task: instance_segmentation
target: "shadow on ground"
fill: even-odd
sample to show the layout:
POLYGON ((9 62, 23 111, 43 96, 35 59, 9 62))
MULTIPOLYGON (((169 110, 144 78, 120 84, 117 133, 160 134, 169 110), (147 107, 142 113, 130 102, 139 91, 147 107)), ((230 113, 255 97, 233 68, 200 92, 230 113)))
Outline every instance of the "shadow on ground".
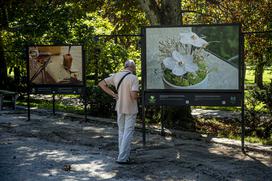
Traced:
POLYGON ((27 122, 27 116, 26 111, 20 111, 4 111, 0 112, 0 130, 1 134, 0 149, 0 176, 1 180, 82 180, 118 180, 122 181, 133 180, 197 180, 205 181, 220 180, 272 180, 272 166, 271 153, 257 152, 250 151, 245 154, 241 153, 240 148, 229 144, 210 143, 204 139, 195 139, 192 137, 176 138, 170 137, 162 137, 156 134, 147 133, 147 147, 142 147, 141 142, 142 136, 141 132, 136 131, 131 158, 136 162, 130 165, 119 165, 114 162, 117 154, 117 131, 116 124, 101 122, 97 120, 91 120, 84 122, 79 118, 65 116, 64 114, 54 116, 47 112, 34 112, 31 116, 31 120, 27 122))

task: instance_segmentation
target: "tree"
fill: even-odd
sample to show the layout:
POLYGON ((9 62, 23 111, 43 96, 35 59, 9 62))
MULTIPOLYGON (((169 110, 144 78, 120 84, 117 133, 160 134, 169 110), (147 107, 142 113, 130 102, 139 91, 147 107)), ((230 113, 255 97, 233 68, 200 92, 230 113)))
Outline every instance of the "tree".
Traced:
MULTIPOLYGON (((183 5, 184 11, 183 11, 185 23, 202 23, 206 24, 215 23, 242 23, 242 32, 258 32, 271 31, 271 20, 272 14, 270 10, 272 6, 272 2, 267 0, 254 1, 240 0, 201 0, 197 1, 193 0, 189 0, 187 1, 183 1, 183 5)), ((269 57, 269 53, 271 49, 271 32, 270 34, 254 33, 245 35, 245 60, 248 65, 253 65, 255 68, 255 82, 259 87, 263 87, 263 82, 262 77, 265 66, 271 65, 272 61, 269 57)))
POLYGON ((26 76, 25 53, 25 45, 30 44, 49 44, 55 42, 60 43, 64 43, 81 42, 85 40, 81 38, 93 33, 93 29, 86 26, 85 22, 81 19, 87 20, 93 18, 89 16, 86 16, 86 12, 82 11, 81 4, 77 3, 72 4, 66 1, 44 1, 42 0, 33 2, 28 0, 21 1, 11 0, 1 0, 1 23, 0 36, 0 51, 1 55, 0 80, 1 87, 10 88, 11 81, 8 82, 7 70, 14 72, 15 80, 18 80, 18 75, 19 77, 22 71, 26 76))
POLYGON ((151 25, 181 25, 182 23, 181 5, 181 1, 179 0, 170 0, 172 1, 164 0, 159 1, 153 0, 137 0, 141 9, 145 12, 147 17, 149 20, 151 25))
MULTIPOLYGON (((172 1, 166 0, 157 1, 155 0, 138 0, 139 5, 146 15, 149 20, 151 25, 181 25, 182 23, 182 16, 181 1, 179 0, 170 0, 172 1)), ((195 127, 191 113, 191 111, 190 107, 186 106, 180 106, 182 107, 171 108, 167 108, 166 111, 166 126, 171 127, 178 127, 182 129, 186 129, 193 130, 195 129, 195 127)))
MULTIPOLYGON (((97 6, 98 17, 101 17, 101 22, 107 22, 111 25, 106 32, 99 31, 95 34, 100 35, 113 35, 111 36, 100 36, 98 41, 95 44, 96 48, 100 47, 98 51, 94 52, 94 54, 100 54, 92 59, 96 59, 90 64, 96 63, 97 66, 93 66, 92 72, 95 72, 95 76, 96 82, 101 79, 106 77, 111 73, 120 70, 123 66, 125 59, 129 58, 135 60, 137 64, 140 68, 140 52, 138 48, 138 43, 140 39, 140 36, 125 36, 128 35, 138 35, 142 26, 147 24, 147 20, 145 19, 144 14, 135 4, 133 1, 117 0, 119 1, 105 0, 98 8, 97 6)), ((137 70, 138 76, 140 73, 140 69, 137 70)))
POLYGON ((8 27, 8 23, 6 10, 6 6, 4 2, 4 0, 1 0, 0 3, 0 13, 1 11, 0 18, 1 22, 0 27, 0 87, 4 87, 5 84, 6 86, 7 80, 7 69, 6 60, 4 54, 4 50, 3 35, 3 30, 7 28, 8 27))

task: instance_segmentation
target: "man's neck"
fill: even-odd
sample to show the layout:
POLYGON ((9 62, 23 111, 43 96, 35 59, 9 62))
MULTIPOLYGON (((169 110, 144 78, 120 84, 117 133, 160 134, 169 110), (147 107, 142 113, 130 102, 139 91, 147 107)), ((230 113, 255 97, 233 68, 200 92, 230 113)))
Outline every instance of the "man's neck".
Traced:
POLYGON ((130 68, 125 68, 124 71, 126 71, 133 72, 130 68))

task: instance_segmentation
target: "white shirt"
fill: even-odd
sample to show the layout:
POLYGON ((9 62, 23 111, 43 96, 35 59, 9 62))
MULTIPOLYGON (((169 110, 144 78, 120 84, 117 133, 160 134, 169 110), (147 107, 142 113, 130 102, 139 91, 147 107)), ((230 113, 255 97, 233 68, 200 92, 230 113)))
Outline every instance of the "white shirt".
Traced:
MULTIPOLYGON (((118 92, 118 98, 115 109, 119 114, 134 114, 138 113, 138 111, 137 100, 132 98, 130 92, 133 91, 139 91, 139 82, 137 78, 134 74, 131 73, 125 77, 120 85, 118 92)), ((128 70, 123 70, 105 79, 104 79, 107 84, 115 86, 117 89, 117 86, 122 77, 129 72, 131 72, 128 70)))

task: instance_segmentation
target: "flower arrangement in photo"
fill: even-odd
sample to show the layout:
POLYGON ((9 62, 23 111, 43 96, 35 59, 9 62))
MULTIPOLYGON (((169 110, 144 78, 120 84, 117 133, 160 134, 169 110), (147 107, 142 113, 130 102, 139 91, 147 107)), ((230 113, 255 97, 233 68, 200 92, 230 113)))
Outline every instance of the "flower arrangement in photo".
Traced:
POLYGON ((174 39, 167 39, 169 40, 159 42, 159 46, 160 56, 162 61, 161 66, 162 64, 163 77, 164 81, 176 86, 189 86, 197 84, 204 80, 207 76, 208 71, 207 70, 207 66, 204 60, 204 57, 202 52, 204 48, 208 45, 208 42, 201 38, 194 32, 189 32, 187 33, 180 33, 180 36, 178 40, 174 39))

